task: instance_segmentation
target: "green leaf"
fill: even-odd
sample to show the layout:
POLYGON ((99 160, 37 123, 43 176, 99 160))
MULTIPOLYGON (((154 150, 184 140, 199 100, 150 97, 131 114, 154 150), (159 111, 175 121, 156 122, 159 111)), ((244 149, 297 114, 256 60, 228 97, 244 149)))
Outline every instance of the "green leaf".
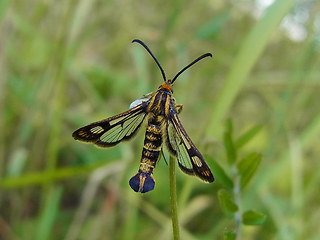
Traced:
POLYGON ((243 190, 252 178, 258 167, 261 161, 262 157, 262 155, 258 153, 252 153, 250 154, 239 162, 237 166, 241 179, 240 180, 240 186, 243 190))
POLYGON ((226 190, 222 189, 220 191, 219 189, 218 196, 219 202, 222 209, 227 215, 231 215, 237 211, 238 211, 238 207, 236 203, 233 200, 230 195, 226 190))
POLYGON ((225 125, 226 129, 226 132, 229 132, 232 136, 233 130, 233 123, 231 118, 228 118, 226 121, 225 125))
POLYGON ((235 141, 235 145, 238 149, 242 147, 247 143, 259 133, 263 126, 262 125, 258 125, 253 127, 246 132, 235 141))
POLYGON ((233 129, 231 120, 229 118, 226 123, 226 131, 224 135, 224 144, 227 156, 227 157, 229 164, 233 164, 235 162, 236 158, 236 151, 234 143, 232 137, 232 133, 233 129))
POLYGON ((230 178, 226 173, 223 168, 219 165, 217 161, 216 161, 210 157, 209 156, 205 156, 205 159, 209 160, 207 161, 214 164, 210 164, 213 165, 213 173, 216 179, 224 185, 228 190, 232 190, 234 185, 233 184, 232 180, 230 178))
POLYGON ((260 225, 264 223, 266 219, 266 215, 262 213, 257 212, 252 210, 250 210, 243 213, 242 218, 242 220, 243 224, 248 225, 260 225))
POLYGON ((235 240, 236 238, 236 233, 233 231, 225 231, 224 233, 223 240, 235 240))

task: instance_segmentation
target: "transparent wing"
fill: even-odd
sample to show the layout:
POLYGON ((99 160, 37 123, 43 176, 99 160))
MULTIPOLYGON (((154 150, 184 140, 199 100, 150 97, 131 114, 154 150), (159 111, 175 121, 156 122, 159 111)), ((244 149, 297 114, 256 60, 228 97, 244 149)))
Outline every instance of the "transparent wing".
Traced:
POLYGON ((86 142, 91 142, 99 146, 104 147, 110 147, 115 145, 124 140, 128 140, 133 137, 143 122, 147 114, 146 109, 148 102, 144 102, 139 105, 127 111, 101 121, 95 122, 81 128, 75 131, 72 135, 74 139, 86 142))
POLYGON ((176 156, 180 169, 186 173, 192 175, 196 175, 201 179, 206 182, 213 182, 214 178, 211 171, 200 152, 195 146, 187 134, 180 121, 176 112, 173 107, 170 107, 169 115, 169 119, 167 127, 167 136, 166 143, 169 150, 172 155, 176 156))

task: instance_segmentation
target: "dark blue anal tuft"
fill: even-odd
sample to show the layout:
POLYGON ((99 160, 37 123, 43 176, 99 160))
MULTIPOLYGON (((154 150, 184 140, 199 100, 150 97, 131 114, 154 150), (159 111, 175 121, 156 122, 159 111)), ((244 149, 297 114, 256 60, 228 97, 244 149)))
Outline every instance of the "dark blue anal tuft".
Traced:
POLYGON ((144 193, 150 191, 154 189, 155 183, 154 179, 151 173, 148 173, 139 171, 139 172, 130 179, 129 184, 132 189, 136 192, 139 192, 144 193))

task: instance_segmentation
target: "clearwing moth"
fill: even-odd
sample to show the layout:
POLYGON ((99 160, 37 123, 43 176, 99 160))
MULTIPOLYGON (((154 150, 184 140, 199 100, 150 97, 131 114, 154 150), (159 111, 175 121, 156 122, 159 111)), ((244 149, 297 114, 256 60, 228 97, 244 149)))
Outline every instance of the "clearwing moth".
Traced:
POLYGON ((159 62, 147 46, 140 40, 134 39, 132 43, 136 42, 142 45, 149 53, 156 63, 160 70, 164 81, 157 91, 150 93, 135 101, 130 105, 130 109, 124 112, 97 122, 92 123, 77 130, 72 134, 73 138, 85 142, 90 142, 102 147, 110 147, 114 146, 122 141, 131 139, 137 132, 144 121, 147 121, 147 125, 139 170, 137 174, 130 179, 129 184, 134 191, 144 193, 153 190, 155 185, 155 180, 152 174, 157 162, 164 143, 170 154, 176 157, 179 166, 182 171, 191 175, 195 175, 204 181, 209 183, 214 181, 213 174, 199 151, 189 137, 181 123, 178 114, 182 109, 182 105, 176 104, 173 95, 172 85, 181 73, 202 59, 208 57, 212 57, 212 53, 207 53, 202 55, 178 72, 172 80, 167 80, 165 73, 159 62))

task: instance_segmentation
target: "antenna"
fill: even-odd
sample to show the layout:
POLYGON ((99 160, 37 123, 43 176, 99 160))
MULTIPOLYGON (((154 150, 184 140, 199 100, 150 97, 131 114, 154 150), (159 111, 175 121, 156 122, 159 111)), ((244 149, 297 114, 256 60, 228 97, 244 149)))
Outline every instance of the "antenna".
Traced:
POLYGON ((161 71, 164 81, 166 82, 166 78, 165 73, 163 69, 158 61, 151 51, 146 45, 145 43, 140 40, 136 39, 135 38, 132 42, 132 43, 136 42, 142 45, 148 52, 152 57, 158 66, 161 71))
POLYGON ((172 83, 177 79, 180 74, 181 74, 190 67, 202 59, 208 57, 212 57, 212 54, 211 53, 208 53, 204 54, 196 59, 188 65, 178 72, 174 78, 172 79, 171 83, 172 83))

